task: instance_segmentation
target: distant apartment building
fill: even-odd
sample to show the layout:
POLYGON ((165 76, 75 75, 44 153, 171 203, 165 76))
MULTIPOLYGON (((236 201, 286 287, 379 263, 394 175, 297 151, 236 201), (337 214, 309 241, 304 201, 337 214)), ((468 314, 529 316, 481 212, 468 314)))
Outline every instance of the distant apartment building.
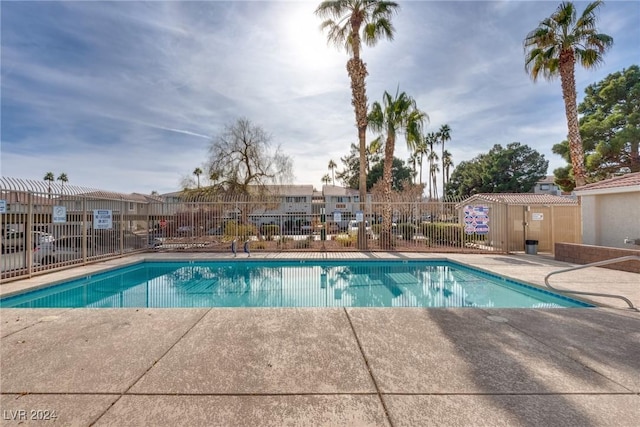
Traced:
POLYGON ((549 175, 535 183, 533 190, 533 194, 547 194, 557 196, 564 196, 576 198, 572 192, 564 192, 560 187, 555 184, 555 178, 553 175, 549 175))

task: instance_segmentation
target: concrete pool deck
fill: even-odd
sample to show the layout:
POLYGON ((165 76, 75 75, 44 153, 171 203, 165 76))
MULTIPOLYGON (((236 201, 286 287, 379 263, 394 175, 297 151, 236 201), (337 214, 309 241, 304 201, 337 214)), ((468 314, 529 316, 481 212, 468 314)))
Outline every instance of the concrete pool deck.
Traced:
MULTIPOLYGON (((462 426, 640 426, 640 313, 627 309, 621 300, 597 300, 609 306, 592 309, 447 309, 383 308, 131 309, 0 309, 0 422, 4 425, 46 425, 52 421, 37 421, 55 412, 57 425, 197 425, 462 426)), ((388 253, 254 253, 251 258, 390 258, 449 259, 540 286, 548 272, 572 266, 544 256, 388 253)), ((640 275, 596 267, 555 276, 551 284, 575 289, 622 293, 640 307, 640 275)), ((142 254, 140 255, 72 269, 0 286, 2 294, 147 258, 223 258, 222 254, 142 254)))

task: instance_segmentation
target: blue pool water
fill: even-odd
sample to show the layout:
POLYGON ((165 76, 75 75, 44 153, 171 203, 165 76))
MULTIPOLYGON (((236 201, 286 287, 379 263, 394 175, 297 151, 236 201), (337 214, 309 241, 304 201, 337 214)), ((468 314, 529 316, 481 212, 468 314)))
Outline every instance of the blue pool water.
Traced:
POLYGON ((501 277, 476 270, 457 263, 438 261, 325 261, 318 260, 278 261, 246 261, 172 262, 143 262, 0 300, 0 307, 46 308, 59 307, 342 307, 517 307, 523 308, 562 307, 588 307, 589 305, 501 277))

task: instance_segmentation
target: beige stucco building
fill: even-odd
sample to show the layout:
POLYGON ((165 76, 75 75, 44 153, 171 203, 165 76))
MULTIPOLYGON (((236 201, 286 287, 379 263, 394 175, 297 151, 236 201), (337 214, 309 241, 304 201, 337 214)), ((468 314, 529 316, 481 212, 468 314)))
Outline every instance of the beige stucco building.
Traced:
POLYGON ((630 249, 638 249, 639 246, 634 244, 636 239, 640 239, 640 171, 619 176, 606 180, 576 188, 574 193, 581 198, 582 224, 582 243, 589 245, 603 246, 630 249), (630 239, 632 243, 624 243, 630 239))

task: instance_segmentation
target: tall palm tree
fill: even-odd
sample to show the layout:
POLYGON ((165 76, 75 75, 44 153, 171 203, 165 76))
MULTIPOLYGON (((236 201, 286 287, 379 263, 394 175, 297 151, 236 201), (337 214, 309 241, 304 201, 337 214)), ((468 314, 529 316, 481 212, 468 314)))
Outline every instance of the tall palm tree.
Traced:
POLYGON ((445 180, 445 167, 444 163, 445 159, 444 155, 445 149, 445 142, 451 140, 451 130, 448 124, 443 124, 440 128, 438 134, 440 138, 440 142, 442 146, 442 154, 441 158, 442 164, 442 174, 443 194, 444 196, 445 180))
POLYGON ((579 132, 575 79, 575 65, 577 61, 585 68, 592 68, 603 62, 603 54, 613 45, 613 38, 605 34, 598 33, 596 26, 597 20, 596 11, 602 5, 602 0, 597 0, 587 5, 579 18, 573 2, 562 2, 551 16, 540 22, 539 26, 528 34, 524 40, 525 58, 525 69, 535 82, 540 74, 547 80, 560 76, 568 129, 569 149, 576 186, 582 186, 587 182, 584 162, 584 150, 579 132))
POLYGON ((331 176, 328 175, 330 174, 325 174, 321 179, 321 180, 323 183, 323 184, 327 185, 332 182, 332 180, 331 176))
POLYGON ((422 170, 423 160, 424 156, 428 154, 428 146, 425 137, 421 137, 417 142, 415 148, 414 153, 417 157, 417 162, 419 166, 419 182, 421 185, 423 181, 422 178, 422 170))
POLYGON ((435 161, 432 162, 430 166, 431 171, 430 174, 432 180, 433 188, 433 195, 434 199, 438 199, 437 180, 437 175, 439 171, 439 167, 437 161, 437 154, 433 153, 432 152, 432 156, 435 157, 435 161))
POLYGON ((383 223, 380 238, 380 244, 383 249, 391 247, 392 219, 392 206, 391 202, 392 180, 392 166, 394 155, 396 135, 404 132, 407 145, 412 151, 420 137, 424 120, 428 119, 426 114, 417 108, 415 100, 404 92, 397 91, 395 97, 384 91, 382 104, 376 101, 372 106, 371 111, 368 116, 368 121, 373 131, 380 134, 379 138, 385 137, 384 150, 383 185, 383 223))
POLYGON ((413 183, 416 184, 417 174, 418 174, 417 170, 417 166, 419 161, 419 157, 417 153, 414 151, 415 152, 411 153, 407 161, 408 165, 410 165, 412 170, 413 179, 413 183))
POLYGON ((201 168, 197 167, 196 167, 193 172, 193 173, 197 178, 197 187, 199 190, 200 186, 200 176, 203 172, 201 168))
POLYGON ((329 162, 328 167, 329 171, 330 169, 332 174, 331 178, 334 186, 335 186, 335 169, 337 168, 337 164, 331 159, 329 162))
MULTIPOLYGON (((373 46, 382 38, 393 40, 394 29, 390 19, 399 8, 397 2, 380 0, 327 0, 321 2, 315 11, 316 15, 324 19, 320 27, 322 31, 327 30, 328 42, 340 48, 344 48, 350 56, 346 68, 351 81, 352 101, 354 108, 358 133, 360 159, 359 184, 360 210, 364 211, 366 198, 366 175, 365 160, 367 117, 367 101, 365 79, 368 73, 365 65, 360 56, 362 42, 369 46, 373 46)), ((365 249, 367 244, 364 225, 359 230, 358 249, 365 249)))
POLYGON ((429 184, 430 192, 429 190, 430 198, 438 199, 437 184, 437 179, 436 175, 439 171, 438 164, 439 158, 437 153, 432 149, 428 153, 429 167, 429 180, 430 180, 429 184))
MULTIPOLYGON (((445 182, 445 187, 447 183, 448 184, 450 176, 450 168, 454 166, 451 153, 449 151, 445 150, 443 154, 443 165, 445 177, 446 177, 445 182)), ((443 195, 445 195, 444 186, 443 188, 443 195)))
POLYGON ((433 163, 438 160, 437 155, 433 149, 433 145, 438 143, 438 136, 435 132, 430 132, 424 136, 425 152, 429 166, 429 177, 427 181, 428 187, 429 199, 431 199, 433 195, 432 185, 433 181, 433 163))
POLYGON ((61 182, 61 193, 64 193, 64 184, 68 182, 68 178, 67 174, 63 172, 58 176, 57 180, 61 182))
POLYGON ((51 198, 51 185, 53 181, 54 183, 55 177, 53 173, 54 172, 47 172, 44 177, 43 180, 47 181, 48 183, 48 197, 51 198))

